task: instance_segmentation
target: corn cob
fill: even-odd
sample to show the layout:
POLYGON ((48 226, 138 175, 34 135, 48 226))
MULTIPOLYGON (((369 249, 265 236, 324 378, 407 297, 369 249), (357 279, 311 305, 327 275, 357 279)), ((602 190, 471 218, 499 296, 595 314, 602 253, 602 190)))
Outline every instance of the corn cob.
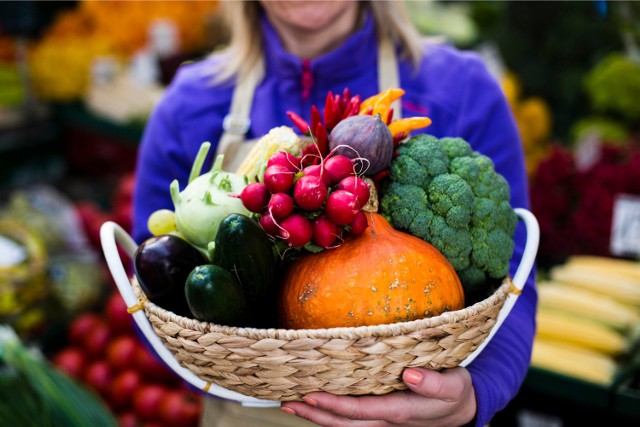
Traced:
POLYGON ((622 353, 627 350, 627 343, 624 336, 616 331, 600 323, 587 319, 571 315, 560 311, 543 308, 539 308, 537 315, 537 329, 536 336, 542 338, 556 340, 611 355, 617 355, 622 353))
POLYGON ((265 135, 257 141, 247 156, 236 170, 236 174, 246 176, 252 181, 256 175, 260 179, 264 171, 268 160, 277 150, 284 150, 298 157, 301 153, 301 141, 298 135, 296 135, 292 128, 285 126, 281 126, 272 129, 265 135))
POLYGON ((640 308, 640 280, 633 279, 622 273, 601 268, 596 265, 582 264, 567 264, 554 267, 549 271, 549 276, 552 281, 569 284, 603 294, 607 295, 621 302, 635 306, 640 308))
POLYGON ((539 305, 543 308, 547 308, 566 312, 576 316, 600 322, 617 330, 624 331, 630 330, 634 325, 640 323, 640 312, 627 305, 623 304, 612 298, 587 289, 561 283, 548 281, 538 282, 539 305))
POLYGON ((575 255, 568 258, 566 264, 574 266, 587 266, 593 268, 598 267, 600 270, 610 272, 613 274, 622 274, 636 280, 640 281, 640 262, 631 260, 607 257, 584 255, 575 255))
POLYGON ((607 385, 611 383, 616 372, 617 367, 614 361, 611 357, 595 351, 590 350, 577 346, 536 337, 533 346, 531 365, 533 366, 601 385, 607 385))

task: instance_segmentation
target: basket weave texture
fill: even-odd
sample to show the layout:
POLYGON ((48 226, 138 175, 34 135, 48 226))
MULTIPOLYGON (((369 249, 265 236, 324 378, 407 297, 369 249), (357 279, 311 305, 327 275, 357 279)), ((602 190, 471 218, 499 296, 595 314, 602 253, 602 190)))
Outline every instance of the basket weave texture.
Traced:
MULTIPOLYGON (((324 391, 339 395, 380 395, 406 388, 400 376, 405 367, 422 367, 436 370, 457 366, 483 342, 493 327, 512 286, 511 279, 505 278, 501 286, 488 298, 464 309, 444 313, 435 317, 385 325, 323 329, 290 330, 286 329, 261 329, 232 327, 203 322, 177 315, 148 301, 144 305, 144 311, 154 330, 181 365, 206 382, 255 398, 280 401, 297 400, 306 394, 317 391, 324 391)), ((135 295, 142 297, 141 290, 134 278, 132 282, 135 295)))

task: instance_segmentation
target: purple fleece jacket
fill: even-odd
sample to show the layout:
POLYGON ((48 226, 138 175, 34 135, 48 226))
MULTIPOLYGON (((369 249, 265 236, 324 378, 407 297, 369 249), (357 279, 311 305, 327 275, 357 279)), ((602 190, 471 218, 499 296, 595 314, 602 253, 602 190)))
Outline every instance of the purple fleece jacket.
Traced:
MULTIPOLYGON (((459 51, 445 44, 429 44, 417 72, 408 62, 399 61, 400 85, 406 92, 402 99, 403 116, 428 116, 434 122, 424 131, 437 137, 458 136, 468 141, 474 149, 492 158, 496 168, 510 183, 512 206, 528 208, 528 191, 522 150, 514 120, 499 85, 476 53, 459 51)), ((229 111, 233 86, 212 85, 210 68, 214 58, 208 59, 182 66, 149 119, 139 151, 134 198, 134 237, 139 243, 149 236, 145 221, 153 211, 162 208, 173 209, 168 187, 174 178, 180 180, 180 188, 184 188, 193 161, 201 143, 207 141, 217 144, 222 132, 222 120, 229 111)), ((284 50, 279 38, 267 20, 263 18, 262 27, 266 64, 266 76, 257 88, 251 111, 251 126, 247 138, 256 138, 281 125, 293 126, 286 114, 290 109, 308 120, 312 104, 322 108, 328 91, 338 94, 346 87, 364 99, 379 92, 377 66, 378 57, 373 19, 369 15, 361 29, 335 50, 310 61, 311 80, 303 77, 303 61, 284 50)), ((476 392, 478 405, 476 425, 481 426, 489 422, 496 412, 505 407, 518 391, 529 366, 537 297, 532 273, 508 318, 494 338, 478 358, 468 366, 476 392)), ((520 223, 516 232, 511 274, 515 273, 526 239, 524 228, 520 223)), ((211 152, 206 164, 211 164, 211 152)))

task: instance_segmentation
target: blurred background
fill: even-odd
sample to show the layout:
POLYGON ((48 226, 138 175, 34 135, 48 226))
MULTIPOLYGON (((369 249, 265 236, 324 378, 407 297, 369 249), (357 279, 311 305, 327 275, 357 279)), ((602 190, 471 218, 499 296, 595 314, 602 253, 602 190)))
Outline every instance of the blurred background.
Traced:
MULTIPOLYGON (((132 181, 137 147, 146 118, 181 63, 198 59, 225 45, 229 34, 220 21, 218 1, 81 1, 0 1, 0 323, 11 328, 25 349, 36 350, 50 367, 72 378, 123 426, 144 421, 167 425, 196 425, 202 396, 182 383, 161 364, 137 336, 123 302, 105 266, 99 243, 99 227, 109 219, 129 229, 132 181)), ((640 263, 640 1, 547 2, 543 1, 408 1, 413 19, 424 35, 444 35, 449 43, 480 52, 500 83, 515 115, 525 153, 530 184, 532 209, 541 226, 539 261, 542 309, 548 304, 562 318, 541 319, 540 344, 520 395, 494 421, 491 425, 558 426, 605 420, 631 425, 640 423, 640 263), (585 295, 560 303, 556 284, 573 285, 584 269, 563 280, 559 268, 585 264, 585 259, 603 262, 599 272, 589 274, 602 280, 585 295), (627 218, 627 230, 620 236, 618 218, 627 218)), ((11 380, 0 345, 0 385, 11 380)), ((26 388, 21 400, 51 399, 26 388)))

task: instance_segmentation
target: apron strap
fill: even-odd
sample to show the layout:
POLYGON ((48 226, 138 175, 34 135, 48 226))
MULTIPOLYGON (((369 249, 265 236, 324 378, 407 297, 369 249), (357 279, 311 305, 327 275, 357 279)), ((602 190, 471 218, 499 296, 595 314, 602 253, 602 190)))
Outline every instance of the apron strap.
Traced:
POLYGON ((260 83, 264 76, 264 63, 262 58, 260 58, 244 78, 239 81, 234 89, 229 113, 223 118, 223 132, 215 154, 223 154, 227 157, 233 158, 234 152, 234 146, 243 141, 251 125, 250 114, 256 87, 260 83))
MULTIPOLYGON (((401 87, 399 85, 399 79, 398 64, 394 47, 390 39, 386 37, 380 41, 378 53, 378 81, 379 89, 381 92, 388 89, 401 87)), ((399 99, 392 103, 394 120, 402 118, 401 104, 399 99)))

